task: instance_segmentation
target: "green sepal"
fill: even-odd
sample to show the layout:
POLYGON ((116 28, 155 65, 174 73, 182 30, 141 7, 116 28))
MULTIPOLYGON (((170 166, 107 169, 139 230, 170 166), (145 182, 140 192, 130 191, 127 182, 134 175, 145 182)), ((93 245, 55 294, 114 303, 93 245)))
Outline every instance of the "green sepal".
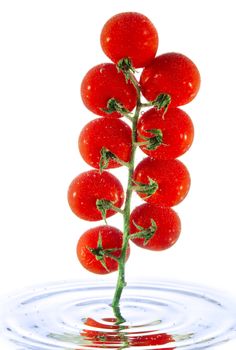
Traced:
POLYGON ((106 214, 107 210, 112 210, 123 215, 123 210, 120 208, 115 206, 114 202, 108 201, 110 200, 102 199, 97 199, 96 201, 96 205, 97 209, 101 212, 102 217, 106 224, 107 224, 106 218, 106 214))
POLYGON ((147 228, 146 229, 139 225, 138 225, 133 221, 134 226, 139 230, 138 232, 130 235, 131 240, 132 239, 137 238, 144 238, 144 242, 143 245, 146 245, 151 238, 152 238, 155 233, 157 229, 157 227, 156 223, 152 218, 151 221, 151 225, 147 228))
POLYGON ((137 191, 135 192, 143 193, 147 195, 145 198, 147 198, 154 194, 157 190, 159 187, 157 182, 152 179, 153 178, 148 177, 149 182, 148 184, 139 182, 133 180, 136 186, 133 186, 133 190, 137 191))
POLYGON ((108 167, 109 163, 110 160, 112 159, 116 159, 116 156, 110 151, 106 148, 104 147, 102 147, 100 153, 101 155, 99 165, 100 173, 102 173, 102 171, 108 167))
POLYGON ((134 226, 140 231, 143 231, 145 229, 143 227, 135 223, 134 219, 133 221, 132 221, 134 226))
POLYGON ((163 144, 163 134, 161 130, 159 129, 152 129, 148 130, 144 130, 151 133, 155 135, 155 136, 148 137, 141 135, 142 138, 148 141, 147 142, 144 147, 148 150, 156 150, 159 146, 163 144))
POLYGON ((122 58, 122 59, 118 61, 117 66, 118 71, 120 72, 121 71, 124 75, 127 83, 131 78, 131 74, 134 74, 136 72, 132 64, 131 60, 127 57, 128 58, 122 58))
POLYGON ((157 108, 157 109, 161 109, 164 108, 164 112, 165 114, 171 101, 171 96, 168 94, 161 93, 163 94, 159 94, 156 99, 151 102, 151 105, 157 108))
POLYGON ((110 201, 105 199, 97 199, 96 201, 96 205, 97 209, 101 212, 102 217, 106 224, 107 224, 106 218, 106 214, 107 210, 111 209, 113 205, 114 204, 110 201))
POLYGON ((118 157, 113 153, 106 148, 104 147, 103 146, 100 152, 101 155, 99 165, 100 172, 101 174, 103 170, 107 168, 111 159, 116 161, 119 164, 123 166, 130 167, 130 163, 124 161, 118 157))
POLYGON ((109 270, 106 265, 104 254, 104 252, 102 244, 102 237, 100 232, 99 235, 97 244, 97 248, 93 248, 87 247, 88 250, 95 256, 96 260, 98 260, 106 270, 107 271, 109 272, 109 270))
POLYGON ((102 108, 100 109, 108 114, 110 114, 114 112, 117 112, 123 115, 128 115, 130 112, 118 101, 114 98, 112 98, 108 100, 107 104, 107 108, 102 108))
POLYGON ((112 255, 113 252, 120 250, 120 248, 116 248, 104 249, 102 243, 102 237, 100 232, 99 235, 97 243, 97 247, 95 248, 86 247, 95 257, 102 265, 108 272, 110 272, 107 266, 106 265, 105 257, 109 257, 117 261, 120 259, 112 255))

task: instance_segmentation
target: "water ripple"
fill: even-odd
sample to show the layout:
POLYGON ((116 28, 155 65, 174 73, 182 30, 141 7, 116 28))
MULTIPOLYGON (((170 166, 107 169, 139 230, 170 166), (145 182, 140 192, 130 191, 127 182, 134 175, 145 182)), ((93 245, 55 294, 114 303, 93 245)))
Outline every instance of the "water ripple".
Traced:
POLYGON ((117 325, 110 305, 114 287, 109 284, 100 286, 79 282, 67 282, 50 284, 14 295, 0 302, 0 335, 7 342, 12 345, 14 350, 66 350, 133 349, 151 350, 162 349, 170 350, 179 349, 187 350, 208 349, 228 341, 236 337, 236 301, 225 294, 207 288, 194 285, 167 282, 151 283, 131 283, 126 287, 121 304, 121 313, 127 322, 117 325))

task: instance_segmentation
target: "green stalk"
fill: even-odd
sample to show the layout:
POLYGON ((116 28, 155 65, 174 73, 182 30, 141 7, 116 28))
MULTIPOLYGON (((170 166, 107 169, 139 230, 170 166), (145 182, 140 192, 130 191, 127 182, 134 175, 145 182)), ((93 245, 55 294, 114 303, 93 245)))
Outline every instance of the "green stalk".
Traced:
POLYGON ((129 243, 130 229, 130 217, 132 193, 133 192, 132 185, 132 181, 134 169, 135 154, 137 146, 136 144, 137 140, 137 123, 140 113, 142 106, 140 99, 140 90, 137 82, 133 75, 130 75, 130 79, 136 89, 138 98, 136 108, 134 115, 132 119, 132 146, 130 162, 129 161, 128 179, 125 204, 123 212, 123 241, 122 245, 121 254, 118 263, 118 276, 114 295, 112 303, 112 307, 115 315, 117 319, 117 323, 121 323, 125 321, 121 314, 119 304, 120 306, 120 301, 123 290, 126 285, 125 274, 125 268, 126 256, 129 243))

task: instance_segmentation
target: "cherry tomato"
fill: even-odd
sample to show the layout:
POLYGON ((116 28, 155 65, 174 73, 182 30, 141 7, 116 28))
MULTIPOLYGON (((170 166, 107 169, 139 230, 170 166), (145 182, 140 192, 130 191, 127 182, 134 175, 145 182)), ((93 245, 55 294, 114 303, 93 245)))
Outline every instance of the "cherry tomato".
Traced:
POLYGON ((158 184, 158 188, 155 193, 148 197, 145 193, 137 192, 139 196, 149 203, 156 204, 163 206, 169 206, 171 207, 178 204, 184 199, 188 192, 190 187, 190 176, 188 171, 184 164, 178 160, 174 159, 168 160, 158 160, 153 158, 147 157, 142 160, 137 166, 134 172, 133 179, 137 182, 144 184, 149 184, 150 178, 158 184))
POLYGON ((135 208, 131 214, 130 221, 130 233, 133 234, 140 232, 135 225, 148 229, 152 224, 151 220, 155 221, 157 228, 152 237, 148 240, 145 245, 145 238, 135 238, 131 240, 136 244, 141 247, 146 249, 159 251, 169 248, 176 242, 179 237, 181 230, 181 223, 179 217, 176 212, 172 209, 168 207, 163 207, 152 204, 146 203, 135 208))
MULTIPOLYGON (((131 128, 124 122, 118 119, 104 118, 99 118, 92 121, 85 126, 82 130, 79 137, 79 149, 82 156, 85 161, 91 166, 95 168, 99 168, 99 164, 101 157, 101 149, 104 147, 115 155, 120 159, 125 162, 129 162, 130 158, 132 145, 131 134, 131 128)), ((107 168, 116 168, 122 165, 116 161, 110 158, 107 168)))
POLYGON ((96 66, 89 70, 82 81, 81 88, 81 96, 84 103, 87 108, 94 113, 100 116, 109 117, 113 117, 117 118, 122 116, 119 112, 114 112, 109 114, 102 109, 107 109, 107 105, 108 101, 112 98, 116 99, 119 103, 123 105, 128 111, 132 111, 136 105, 137 97, 137 93, 133 85, 130 81, 127 82, 123 73, 118 71, 116 65, 111 63, 104 63, 96 66))
POLYGON ((150 101, 155 100, 158 95, 163 93, 171 95, 171 101, 170 106, 172 107, 184 105, 190 102, 196 96, 200 86, 200 75, 198 70, 194 63, 187 57, 181 54, 172 52, 163 54, 155 58, 151 65, 145 68, 142 73, 140 79, 141 90, 145 98, 150 101))
MULTIPOLYGON (((82 173, 75 178, 70 185, 68 191, 68 202, 72 211, 79 217, 85 220, 92 221, 97 221, 102 219, 101 212, 97 208, 96 203, 97 199, 104 199, 112 202, 117 207, 121 207, 123 203, 124 199, 124 194, 122 186, 119 180, 114 176, 108 172, 104 171, 100 174, 98 170, 90 170, 82 173)), ((117 213, 113 210, 109 209, 106 213, 106 217, 109 217, 117 213)))
MULTIPOLYGON (((164 333, 154 334, 150 332, 150 334, 146 334, 138 336, 134 336, 133 338, 130 338, 130 343, 128 343, 132 346, 143 347, 152 345, 156 347, 152 348, 150 348, 150 350, 154 350, 157 349, 156 346, 161 345, 165 345, 169 343, 173 343, 175 341, 173 337, 170 335, 166 333, 164 333)), ((176 348, 171 346, 171 347, 166 348, 166 347, 162 349, 169 350, 173 350, 176 348)))
POLYGON ((147 148, 149 146, 141 146, 142 151, 151 157, 158 159, 171 159, 179 157, 183 154, 189 149, 192 144, 194 135, 194 127, 192 122, 189 116, 182 110, 178 108, 169 108, 163 118, 163 111, 153 108, 146 112, 142 115, 138 122, 137 128, 138 140, 140 142, 144 142, 146 137, 152 138, 155 136, 152 132, 148 132, 148 130, 154 130, 152 129, 160 130, 162 134, 162 143, 155 149, 151 150, 147 148))
MULTIPOLYGON (((98 259, 90 250, 91 249, 97 250, 99 243, 100 238, 103 250, 117 249, 109 253, 116 257, 120 257, 123 238, 122 232, 116 228, 111 226, 105 225, 92 228, 83 233, 78 242, 77 247, 77 255, 79 260, 83 267, 92 272, 98 274, 107 274, 117 270, 118 268, 118 262, 111 257, 103 256, 103 260, 98 259), (103 261, 106 265, 104 267, 103 261)), ((126 259, 129 257, 130 250, 128 247, 126 259)))
POLYGON ((150 20, 142 14, 134 12, 123 12, 125 13, 120 13, 110 18, 105 24, 102 30, 100 39, 102 48, 104 52, 113 62, 117 63, 121 58, 130 58, 134 68, 143 67, 151 63, 155 56, 158 46, 158 34, 156 29, 150 20))

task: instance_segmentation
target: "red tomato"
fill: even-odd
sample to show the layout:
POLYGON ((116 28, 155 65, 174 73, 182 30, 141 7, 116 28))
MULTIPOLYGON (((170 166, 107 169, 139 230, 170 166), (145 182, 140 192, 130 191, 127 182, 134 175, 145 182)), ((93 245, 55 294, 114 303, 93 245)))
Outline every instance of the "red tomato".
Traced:
POLYGON ((171 101, 170 105, 171 107, 184 105, 190 102, 196 95, 200 86, 200 75, 198 70, 194 63, 187 57, 181 54, 172 52, 170 53, 163 54, 155 58, 151 65, 145 68, 142 73, 140 80, 141 90, 145 98, 150 101, 155 100, 158 95, 162 93, 169 94, 171 97, 171 101))
MULTIPOLYGON (((124 199, 124 194, 122 186, 119 180, 114 176, 108 172, 104 171, 100 174, 98 170, 90 170, 82 173, 75 178, 70 185, 68 191, 68 202, 72 211, 79 217, 85 220, 92 221, 97 221, 102 219, 101 212, 97 209, 96 204, 96 199, 104 199, 112 202, 117 207, 121 207, 123 203, 124 199)), ((115 211, 109 209, 106 213, 106 217, 110 217, 116 213, 115 211)))
MULTIPOLYGON (((85 161, 91 166, 95 168, 99 168, 99 164, 101 157, 101 150, 103 146, 119 158, 125 162, 129 162, 130 158, 132 145, 131 132, 131 128, 124 122, 118 119, 104 118, 99 118, 92 121, 85 126, 82 130, 79 137, 79 149, 82 156, 85 161)), ((107 168, 115 168, 121 166, 119 163, 112 159, 110 159, 107 168)))
MULTIPOLYGON (((132 338, 130 338, 130 345, 133 346, 143 347, 153 345, 153 346, 164 345, 175 341, 173 337, 172 336, 165 333, 160 333, 158 334, 148 334, 136 336, 132 338)), ((166 348, 166 347, 162 349, 169 350, 173 350, 176 348, 171 346, 171 347, 166 348)), ((154 350, 158 348, 155 347, 154 348, 150 348, 150 350, 154 350)))
MULTIPOLYGON (((80 262, 83 266, 85 268, 91 272, 98 274, 107 274, 114 271, 118 270, 118 263, 113 258, 109 257, 104 257, 106 268, 103 265, 101 261, 97 259, 95 255, 89 249, 96 249, 98 246, 99 237, 101 238, 102 246, 104 250, 114 249, 119 249, 110 253, 116 257, 119 257, 121 253, 121 249, 123 240, 123 235, 121 231, 116 228, 111 226, 106 225, 104 226, 100 226, 90 229, 84 233, 83 233, 78 242, 77 247, 77 255, 80 262)), ((128 247, 127 254, 127 258, 128 260, 130 250, 128 247)))
POLYGON ((150 150, 145 146, 141 146, 142 151, 151 157, 158 159, 171 159, 179 157, 183 154, 189 149, 192 144, 194 135, 194 129, 193 124, 189 116, 182 110, 178 108, 169 108, 163 118, 163 111, 152 108, 143 114, 139 120, 137 127, 138 141, 142 142, 146 140, 142 137, 151 137, 156 136, 152 133, 146 130, 158 129, 162 131, 163 137, 162 144, 155 149, 150 150))
POLYGON ((152 204, 146 203, 135 208, 131 214, 130 221, 130 233, 133 234, 139 232, 135 224, 147 229, 151 226, 151 219, 155 221, 157 228, 154 234, 148 241, 145 245, 145 238, 135 238, 131 240, 140 247, 152 250, 163 250, 169 248, 176 242, 179 237, 181 230, 181 223, 179 217, 176 212, 172 209, 168 207, 163 207, 152 204))
POLYGON ((109 117, 121 117, 122 115, 116 112, 109 114, 101 109, 107 109, 107 104, 110 98, 114 98, 125 107, 128 111, 132 111, 136 105, 137 98, 137 94, 136 90, 133 85, 130 81, 126 82, 125 76, 122 72, 118 72, 116 65, 111 63, 104 63, 96 66, 89 70, 82 81, 81 88, 81 96, 84 103, 87 108, 94 113, 100 116, 109 117))
POLYGON ((168 160, 159 160, 148 157, 140 162, 137 166, 134 172, 134 180, 141 183, 148 184, 150 178, 158 183, 158 188, 155 193, 148 197, 143 193, 137 192, 139 196, 145 200, 145 201, 153 204, 157 204, 161 206, 169 206, 171 207, 178 204, 184 199, 188 192, 190 187, 190 176, 188 171, 184 164, 178 160, 174 159, 168 160))
POLYGON ((117 63, 120 59, 125 58, 131 59, 133 67, 143 67, 151 63, 155 56, 158 46, 158 37, 157 30, 149 19, 142 14, 134 12, 123 12, 125 13, 120 13, 110 18, 105 24, 102 30, 100 39, 102 48, 104 52, 113 62, 117 63))

